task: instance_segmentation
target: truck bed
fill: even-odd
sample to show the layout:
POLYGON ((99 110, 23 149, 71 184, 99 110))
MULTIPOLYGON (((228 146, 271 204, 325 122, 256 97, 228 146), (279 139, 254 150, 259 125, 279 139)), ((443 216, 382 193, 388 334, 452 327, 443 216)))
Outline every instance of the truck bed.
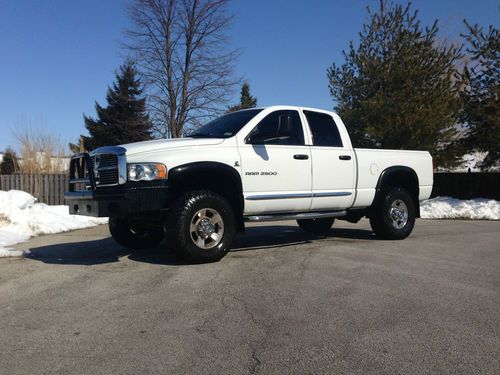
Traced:
POLYGON ((356 197, 352 207, 367 207, 372 204, 376 190, 376 186, 382 171, 389 167, 396 166, 403 166, 411 168, 415 171, 419 179, 419 200, 428 199, 431 195, 433 180, 433 175, 432 158, 429 152, 423 151, 390 150, 380 149, 354 148, 357 162, 357 186, 356 197))

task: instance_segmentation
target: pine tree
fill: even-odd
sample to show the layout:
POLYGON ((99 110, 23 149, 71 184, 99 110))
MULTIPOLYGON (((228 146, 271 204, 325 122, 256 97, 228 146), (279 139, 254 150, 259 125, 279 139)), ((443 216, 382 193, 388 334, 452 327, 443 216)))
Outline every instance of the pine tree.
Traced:
POLYGON ((0 174, 3 175, 10 175, 16 173, 17 169, 17 157, 15 152, 9 147, 5 150, 2 161, 0 164, 0 174))
POLYGON ((381 0, 379 10, 374 12, 368 8, 369 19, 360 33, 360 41, 357 49, 351 41, 348 51, 344 51, 345 63, 339 67, 334 63, 328 70, 329 88, 336 105, 336 109, 345 122, 356 147, 373 147, 428 150, 432 153, 437 165, 448 166, 458 163, 461 155, 449 152, 448 146, 455 140, 456 132, 453 126, 458 122, 460 104, 455 65, 461 56, 460 49, 454 46, 438 47, 437 39, 438 27, 437 21, 430 27, 423 28, 420 23, 417 12, 411 10, 411 4, 404 6, 381 0))
POLYGON ((127 61, 120 69, 116 75, 116 79, 112 87, 108 88, 106 99, 108 104, 104 108, 96 102, 95 107, 97 115, 97 119, 84 115, 85 126, 91 136, 84 137, 84 145, 86 150, 91 150, 101 146, 107 146, 147 140, 152 139, 152 124, 146 111, 145 97, 142 96, 143 88, 140 82, 136 77, 137 72, 132 61, 127 61))
POLYGON ((240 99, 240 103, 236 105, 229 107, 228 112, 234 112, 242 109, 255 108, 257 104, 257 98, 252 96, 250 92, 250 86, 249 84, 245 82, 242 86, 241 90, 240 99))
POLYGON ((465 67, 463 76, 465 85, 464 98, 464 121, 469 130, 466 140, 466 147, 471 151, 480 151, 488 153, 479 167, 486 169, 500 166, 500 35, 500 31, 491 25, 486 32, 477 25, 470 26, 465 20, 468 33, 464 35, 467 45, 467 49, 470 59, 469 66, 465 67))

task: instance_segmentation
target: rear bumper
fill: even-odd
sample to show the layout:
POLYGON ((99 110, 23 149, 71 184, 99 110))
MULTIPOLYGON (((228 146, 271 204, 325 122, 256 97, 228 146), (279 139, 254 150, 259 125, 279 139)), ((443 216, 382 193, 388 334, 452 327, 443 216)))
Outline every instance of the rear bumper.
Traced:
POLYGON ((168 186, 152 186, 150 187, 133 187, 129 188, 123 187, 111 189, 66 192, 64 196, 71 214, 97 217, 124 216, 152 212, 156 212, 167 209, 171 202, 172 195, 169 191, 168 186))

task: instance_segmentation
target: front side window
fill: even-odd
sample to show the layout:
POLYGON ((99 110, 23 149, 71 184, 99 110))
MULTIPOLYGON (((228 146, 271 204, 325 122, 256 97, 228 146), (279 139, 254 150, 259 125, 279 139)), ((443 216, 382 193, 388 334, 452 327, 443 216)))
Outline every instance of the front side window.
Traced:
POLYGON ((338 129, 332 116, 322 113, 310 111, 303 111, 306 117, 313 137, 313 145, 317 146, 332 147, 343 147, 341 137, 338 129))
POLYGON ((302 124, 298 112, 293 110, 279 110, 271 113, 264 118, 252 131, 246 139, 246 143, 251 144, 287 145, 305 145, 302 124))
POLYGON ((201 138, 228 138, 233 136, 254 117, 263 109, 250 109, 248 110, 243 110, 227 114, 208 123, 192 133, 188 135, 188 137, 201 138))

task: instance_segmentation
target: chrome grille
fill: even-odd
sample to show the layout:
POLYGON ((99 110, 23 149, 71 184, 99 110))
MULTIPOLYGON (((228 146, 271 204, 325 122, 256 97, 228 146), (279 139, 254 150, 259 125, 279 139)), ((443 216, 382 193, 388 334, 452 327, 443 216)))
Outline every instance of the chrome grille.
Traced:
POLYGON ((92 160, 95 161, 98 156, 99 160, 99 166, 100 168, 111 167, 117 168, 118 163, 118 159, 117 155, 111 154, 98 154, 93 156, 92 160))
POLYGON ((96 186, 104 186, 117 185, 119 182, 118 156, 114 154, 94 154, 91 158, 92 162, 92 166, 94 173, 96 181, 96 186))

